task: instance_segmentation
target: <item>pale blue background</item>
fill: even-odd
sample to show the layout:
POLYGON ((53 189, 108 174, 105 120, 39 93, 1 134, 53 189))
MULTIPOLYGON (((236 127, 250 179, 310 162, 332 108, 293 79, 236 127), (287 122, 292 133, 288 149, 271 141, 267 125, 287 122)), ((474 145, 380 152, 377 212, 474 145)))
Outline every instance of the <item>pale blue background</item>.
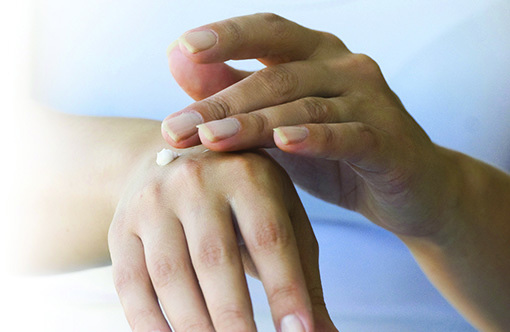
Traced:
MULTIPOLYGON (((355 52, 367 53, 379 62, 391 86, 401 98, 410 112, 437 143, 462 151, 506 169, 510 170, 510 71, 508 61, 510 57, 510 7, 507 1, 283 1, 133 1, 76 1, 48 0, 38 6, 34 59, 35 80, 34 93, 38 99, 62 111, 82 114, 145 117, 159 120, 193 102, 180 89, 169 73, 165 52, 167 45, 188 29, 228 17, 264 11, 276 12, 305 26, 335 33, 355 52)), ((301 193, 321 246, 321 268, 327 303, 340 331, 468 331, 473 330, 427 281, 404 246, 391 234, 370 224, 361 216, 319 201, 301 193)), ((263 294, 258 283, 250 281, 260 331, 270 331, 270 319, 263 294)), ((244 68, 261 68, 256 63, 250 62, 235 64, 244 68)), ((90 314, 89 320, 104 318, 90 314)))

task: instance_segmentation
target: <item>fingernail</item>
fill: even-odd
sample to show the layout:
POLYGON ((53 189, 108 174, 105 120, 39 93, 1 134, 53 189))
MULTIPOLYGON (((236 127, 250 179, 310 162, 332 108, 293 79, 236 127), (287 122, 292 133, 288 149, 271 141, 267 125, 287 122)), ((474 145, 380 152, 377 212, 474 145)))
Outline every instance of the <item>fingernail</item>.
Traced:
POLYGON ((197 127, 205 136, 209 141, 214 142, 228 138, 233 136, 239 132, 240 128, 240 124, 238 120, 234 118, 225 119, 213 121, 198 125, 197 127))
POLYGON ((166 120, 163 122, 162 127, 171 138, 176 142, 178 142, 189 137, 195 133, 197 125, 203 123, 203 120, 201 115, 195 112, 187 112, 166 120))
POLYGON ((297 316, 291 314, 284 317, 281 321, 281 331, 284 332, 305 332, 305 330, 301 322, 297 316))
POLYGON ((168 47, 166 51, 167 57, 168 57, 173 49, 178 45, 179 41, 177 40, 175 40, 175 41, 171 43, 168 47))
POLYGON ((200 31, 195 31, 189 32, 182 36, 180 39, 182 43, 187 49, 190 53, 195 53, 206 50, 214 46, 217 42, 217 35, 211 30, 204 30, 200 31))
POLYGON ((276 133, 283 144, 293 144, 301 142, 307 138, 309 133, 308 129, 305 127, 281 127, 272 129, 276 133))

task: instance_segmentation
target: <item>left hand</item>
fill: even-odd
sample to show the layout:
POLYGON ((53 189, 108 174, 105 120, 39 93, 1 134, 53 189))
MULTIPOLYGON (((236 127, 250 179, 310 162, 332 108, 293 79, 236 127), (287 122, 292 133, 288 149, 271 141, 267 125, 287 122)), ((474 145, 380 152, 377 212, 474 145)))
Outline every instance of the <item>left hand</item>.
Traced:
POLYGON ((318 247, 304 210, 290 180, 284 171, 263 152, 226 153, 187 151, 173 162, 163 167, 155 165, 153 154, 143 155, 124 185, 109 232, 109 244, 115 284, 128 321, 134 331, 170 331, 158 303, 160 303, 175 331, 255 331, 252 308, 244 274, 245 271, 259 278, 265 288, 275 325, 280 328, 291 316, 302 325, 302 331, 336 331, 327 313, 322 295, 318 265, 318 247))

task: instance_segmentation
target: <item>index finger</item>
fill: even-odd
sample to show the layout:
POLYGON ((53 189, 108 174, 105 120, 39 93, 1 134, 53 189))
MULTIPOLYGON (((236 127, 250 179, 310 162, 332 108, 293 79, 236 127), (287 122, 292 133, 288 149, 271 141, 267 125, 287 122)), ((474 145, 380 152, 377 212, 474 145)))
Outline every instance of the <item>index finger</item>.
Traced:
MULTIPOLYGON (((210 24, 187 32, 179 39, 180 51, 187 57, 196 63, 220 64, 225 60, 256 58, 265 64, 270 66, 244 79, 237 75, 235 80, 227 79, 231 84, 238 79, 242 80, 218 94, 169 116, 162 123, 162 136, 169 143, 178 149, 200 144, 196 126, 208 121, 221 119, 239 113, 243 113, 315 94, 318 90, 322 96, 337 94, 336 85, 323 79, 326 66, 312 66, 304 60, 311 59, 318 59, 322 56, 350 53, 343 43, 333 35, 306 28, 273 14, 257 14, 248 16, 244 16, 210 24)), ((223 67, 212 67, 215 69, 231 78, 233 73, 223 67)), ((231 129, 235 131, 239 129, 239 125, 235 122, 231 129)), ((169 52, 174 56, 179 52, 169 52)))
MULTIPOLYGON (((179 39, 182 52, 195 62, 206 63, 224 62, 228 60, 257 59, 266 65, 271 65, 286 62, 304 60, 309 58, 325 45, 331 45, 331 43, 322 43, 322 37, 328 34, 306 28, 298 24, 271 13, 261 13, 252 15, 237 17, 206 25, 186 32, 179 39)), ((341 42, 335 44, 345 48, 341 42)))

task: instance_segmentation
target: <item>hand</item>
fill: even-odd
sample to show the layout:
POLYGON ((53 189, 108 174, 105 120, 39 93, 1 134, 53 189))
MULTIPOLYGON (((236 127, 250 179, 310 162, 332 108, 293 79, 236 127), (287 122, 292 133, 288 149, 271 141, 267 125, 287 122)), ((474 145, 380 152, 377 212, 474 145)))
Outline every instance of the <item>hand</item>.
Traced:
POLYGON ((115 284, 127 318, 133 331, 171 331, 159 306, 159 301, 175 331, 256 331, 251 304, 244 274, 244 270, 260 278, 267 294, 275 325, 280 328, 285 317, 292 315, 305 326, 301 331, 335 331, 324 305, 318 267, 318 247, 308 220, 288 176, 263 152, 227 153, 195 151, 180 157, 165 167, 156 166, 153 154, 141 162, 125 187, 109 231, 109 241, 115 284))
POLYGON ((432 143, 426 134, 406 111, 396 95, 389 88, 377 64, 367 56, 351 53, 337 37, 327 33, 311 30, 272 14, 256 14, 215 23, 192 30, 184 34, 169 52, 170 69, 176 80, 197 102, 165 119, 162 125, 162 134, 166 141, 176 147, 182 148, 201 143, 211 150, 228 151, 257 147, 279 147, 270 152, 286 169, 296 183, 320 198, 362 213, 376 223, 400 235, 424 236, 437 233, 443 226, 441 221, 456 200, 451 188, 455 178, 455 164, 445 157, 448 153, 432 143), (242 72, 222 63, 228 59, 257 58, 268 67, 254 73, 242 72))

